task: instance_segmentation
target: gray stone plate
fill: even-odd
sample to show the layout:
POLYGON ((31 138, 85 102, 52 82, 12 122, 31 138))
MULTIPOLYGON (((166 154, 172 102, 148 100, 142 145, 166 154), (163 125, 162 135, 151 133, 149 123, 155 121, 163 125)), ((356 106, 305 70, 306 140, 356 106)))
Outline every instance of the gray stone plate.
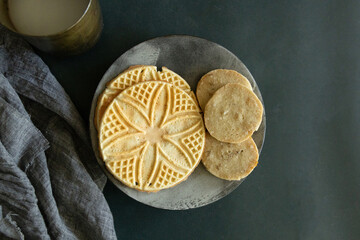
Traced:
MULTIPOLYGON (((93 149, 96 155, 98 162, 107 176, 117 187, 129 196, 138 201, 151 206, 158 208, 174 210, 181 210, 201 207, 216 201, 226 196, 241 184, 244 179, 240 181, 227 181, 216 178, 205 170, 201 163, 187 180, 170 189, 162 190, 156 193, 145 193, 129 188, 116 179, 107 171, 103 162, 99 155, 97 133, 93 123, 94 115, 98 96, 104 89, 107 82, 132 65, 154 65, 159 68, 165 66, 182 76, 189 84, 194 91, 196 89, 197 83, 202 76, 211 70, 220 68, 236 70, 248 78, 256 94, 262 102, 261 94, 255 81, 251 74, 243 63, 233 54, 222 46, 204 39, 190 36, 175 36, 161 37, 146 41, 132 48, 120 56, 109 68, 101 80, 97 88, 92 102, 92 106, 90 116, 90 130, 93 149)), ((266 123, 264 110, 262 123, 259 129, 253 136, 260 152, 264 142, 266 123)), ((256 174, 256 170, 251 174, 256 174)))

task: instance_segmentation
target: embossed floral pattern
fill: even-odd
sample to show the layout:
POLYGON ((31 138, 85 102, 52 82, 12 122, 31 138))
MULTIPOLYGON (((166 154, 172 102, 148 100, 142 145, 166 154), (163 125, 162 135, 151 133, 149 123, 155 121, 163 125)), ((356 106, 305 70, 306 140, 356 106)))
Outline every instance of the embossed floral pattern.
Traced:
POLYGON ((102 157, 111 173, 126 185, 144 191, 156 191, 173 186, 187 178, 199 162, 204 148, 205 130, 198 106, 190 96, 182 90, 168 83, 157 81, 147 81, 133 86, 125 90, 114 99, 107 109, 101 122, 99 134, 99 140, 102 157))

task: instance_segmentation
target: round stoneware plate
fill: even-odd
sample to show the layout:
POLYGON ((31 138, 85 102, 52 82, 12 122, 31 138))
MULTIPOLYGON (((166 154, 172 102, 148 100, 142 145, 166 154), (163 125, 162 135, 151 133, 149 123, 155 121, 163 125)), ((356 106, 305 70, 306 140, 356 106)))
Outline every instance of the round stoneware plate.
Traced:
MULTIPOLYGON (((190 36, 169 36, 165 37, 161 37, 146 41, 132 48, 120 56, 109 68, 101 80, 96 90, 92 103, 90 118, 90 129, 92 145, 98 161, 108 178, 121 190, 129 196, 138 201, 151 206, 158 208, 174 210, 182 210, 200 207, 216 201, 227 195, 241 184, 243 180, 237 181, 228 181, 217 178, 206 171, 201 163, 187 180, 169 189, 162 190, 156 193, 150 193, 140 192, 124 185, 116 179, 107 171, 103 162, 99 154, 97 131, 94 126, 93 120, 98 96, 105 89, 105 84, 127 68, 132 65, 155 65, 160 69, 163 65, 174 71, 184 78, 189 84, 194 92, 201 76, 214 69, 232 69, 237 71, 247 77, 251 84, 256 95, 262 100, 261 94, 255 81, 251 74, 244 64, 232 53, 223 47, 217 44, 204 39, 190 36)), ((262 123, 258 131, 254 133, 253 137, 260 152, 263 145, 265 134, 266 123, 264 110, 262 123)), ((256 170, 251 174, 256 174, 256 170)))

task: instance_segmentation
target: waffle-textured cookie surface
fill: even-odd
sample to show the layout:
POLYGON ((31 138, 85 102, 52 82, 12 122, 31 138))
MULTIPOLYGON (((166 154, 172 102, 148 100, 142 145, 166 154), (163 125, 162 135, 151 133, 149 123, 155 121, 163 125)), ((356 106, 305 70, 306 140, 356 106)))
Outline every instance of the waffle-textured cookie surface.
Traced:
POLYGON ((135 65, 130 67, 108 83, 106 88, 103 92, 98 98, 97 108, 95 112, 95 127, 98 129, 101 119, 106 109, 114 98, 122 91, 127 88, 137 83, 150 80, 163 81, 170 83, 179 88, 183 90, 188 94, 189 94, 195 99, 196 99, 187 82, 180 76, 174 72, 165 67, 162 67, 162 71, 157 71, 156 66, 144 65, 135 65))
POLYGON ((255 94, 249 89, 239 84, 229 83, 215 92, 215 93, 206 105, 204 113, 204 118, 206 127, 210 134, 219 141, 233 143, 238 143, 243 141, 250 137, 258 128, 261 124, 263 111, 263 107, 261 102, 255 94))
POLYGON ((100 152, 108 170, 118 179, 127 186, 143 191, 156 191, 174 186, 187 178, 199 163, 202 155, 205 143, 205 130, 198 106, 187 93, 171 84, 160 81, 146 81, 135 85, 124 90, 113 100, 105 112, 100 124, 99 139, 100 152))
POLYGON ((229 83, 238 83, 252 90, 250 83, 244 76, 236 71, 232 70, 224 69, 217 69, 209 72, 203 76, 197 84, 196 93, 199 104, 203 112, 207 103, 216 91, 225 85, 229 83))
POLYGON ((221 142, 212 137, 209 133, 206 133, 206 144, 204 152, 202 159, 202 162, 206 169, 215 176, 227 180, 239 180, 249 175, 257 165, 259 156, 257 147, 255 143, 251 137, 244 141, 240 143, 227 143, 221 142))

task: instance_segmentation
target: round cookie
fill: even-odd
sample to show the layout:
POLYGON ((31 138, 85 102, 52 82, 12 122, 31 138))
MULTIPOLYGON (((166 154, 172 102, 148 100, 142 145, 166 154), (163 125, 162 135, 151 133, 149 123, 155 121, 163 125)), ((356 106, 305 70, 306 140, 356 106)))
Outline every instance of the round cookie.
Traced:
POLYGON ((107 168, 116 178, 129 187, 142 191, 153 192, 172 187, 186 179, 200 162, 205 143, 205 128, 197 104, 187 93, 171 84, 161 81, 146 81, 129 87, 117 95, 106 110, 100 123, 99 132, 99 144, 100 152, 107 168))
POLYGON ((230 83, 216 91, 205 107, 204 115, 205 125, 210 134, 219 141, 233 143, 238 143, 243 141, 250 137, 253 133, 260 125, 262 120, 263 108, 262 103, 252 91, 242 85, 238 84, 230 83))
POLYGON ((251 137, 244 141, 240 143, 227 143, 221 142, 212 137, 210 134, 206 133, 206 144, 203 156, 202 158, 202 162, 205 167, 210 173, 219 178, 227 180, 239 180, 248 176, 253 170, 257 165, 259 156, 257 147, 255 143, 251 137))
POLYGON ((198 83, 196 91, 197 98, 200 106, 204 112, 206 104, 216 91, 225 85, 229 83, 237 83, 242 85, 252 90, 250 83, 247 78, 242 75, 234 70, 222 69, 217 69, 209 72, 203 76, 198 83))

